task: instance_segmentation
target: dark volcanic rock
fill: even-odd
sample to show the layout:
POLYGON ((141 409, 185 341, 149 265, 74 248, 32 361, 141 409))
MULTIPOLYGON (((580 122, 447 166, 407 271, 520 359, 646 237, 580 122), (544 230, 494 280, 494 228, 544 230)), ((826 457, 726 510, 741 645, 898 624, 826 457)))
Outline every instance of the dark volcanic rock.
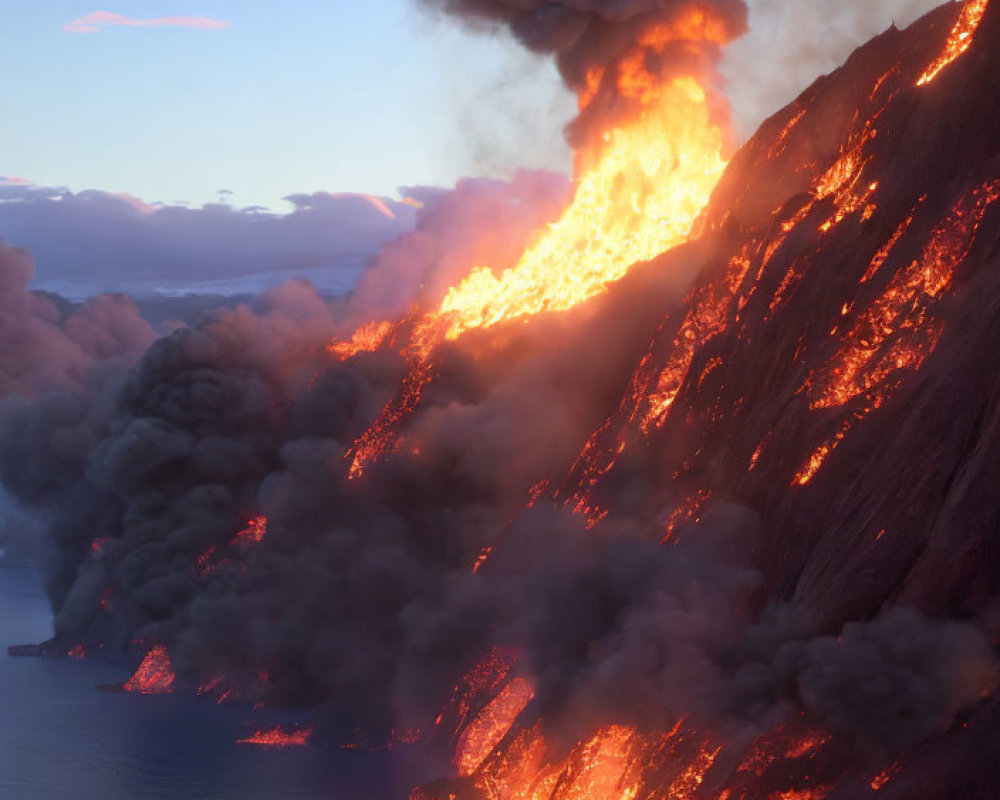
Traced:
MULTIPOLYGON (((940 53, 959 6, 943 6, 906 31, 892 30, 872 41, 767 123, 735 158, 711 201, 706 228, 731 243, 691 290, 685 313, 666 320, 636 381, 654 393, 659 374, 675 373, 673 405, 644 432, 639 422, 648 416, 648 396, 635 398, 636 420, 604 434, 604 454, 623 438, 633 444, 588 496, 622 512, 620 487, 655 476, 656 486, 640 511, 651 518, 684 501, 737 500, 761 512, 769 533, 762 560, 768 575, 762 599, 800 599, 816 609, 832 628, 873 613, 886 601, 901 601, 938 614, 975 614, 987 607, 1000 585, 1000 349, 1000 136, 1000 6, 990 6, 970 49, 924 87, 916 84, 925 67, 940 53), (815 456, 814 475, 803 475, 815 456)), ((577 469, 566 492, 587 490, 577 469)))

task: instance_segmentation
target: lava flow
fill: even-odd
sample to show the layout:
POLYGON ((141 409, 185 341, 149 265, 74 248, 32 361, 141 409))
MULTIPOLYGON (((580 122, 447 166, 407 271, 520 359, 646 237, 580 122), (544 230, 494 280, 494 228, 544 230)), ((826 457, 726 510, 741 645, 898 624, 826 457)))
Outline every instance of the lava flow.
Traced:
POLYGON ((307 744, 312 734, 312 729, 308 727, 293 729, 288 729, 278 726, 270 729, 260 729, 255 731, 247 737, 237 740, 237 743, 259 747, 272 748, 302 747, 307 744))
POLYGON ((184 684, 216 698, 316 709, 315 728, 263 728, 239 741, 264 748, 323 743, 417 757, 433 778, 412 793, 413 800, 930 800, 994 796, 1000 777, 991 745, 1000 735, 998 487, 1000 477, 1000 70, 1000 5, 979 0, 943 5, 904 30, 890 28, 768 120, 733 154, 713 72, 720 47, 744 29, 746 7, 738 0, 591 2, 574 0, 425 0, 478 22, 503 25, 532 49, 552 54, 580 109, 567 134, 576 151, 575 193, 553 222, 495 259, 506 271, 440 253, 456 209, 428 200, 414 234, 421 257, 463 265, 417 296, 334 342, 340 311, 292 286, 284 312, 227 311, 157 342, 119 389, 82 410, 58 397, 13 430, 34 448, 94 444, 56 483, 16 475, 27 498, 54 497, 52 591, 57 637, 45 652, 156 641, 125 689, 165 692, 184 684))
POLYGON ((123 684, 123 689, 128 692, 144 694, 157 694, 168 693, 172 691, 176 675, 172 668, 167 648, 162 643, 151 648, 131 678, 123 684))
MULTIPOLYGON (((404 350, 412 365, 399 393, 349 451, 351 477, 358 477, 369 464, 392 451, 399 426, 419 404, 422 391, 434 377, 434 353, 443 340, 455 340, 469 331, 571 309, 601 293, 638 263, 654 257, 686 241, 726 165, 726 136, 724 106, 700 74, 663 77, 651 65, 667 61, 672 48, 721 44, 727 37, 725 26, 707 10, 694 5, 670 23, 652 25, 614 64, 589 71, 578 100, 584 116, 603 91, 629 111, 602 128, 588 149, 577 155, 578 174, 574 196, 561 218, 536 237, 515 266, 498 274, 486 266, 475 267, 463 281, 449 290, 439 308, 416 323, 410 344, 404 350)), ((382 345, 392 327, 385 323, 370 323, 358 329, 349 341, 331 343, 329 351, 340 358, 382 345)))

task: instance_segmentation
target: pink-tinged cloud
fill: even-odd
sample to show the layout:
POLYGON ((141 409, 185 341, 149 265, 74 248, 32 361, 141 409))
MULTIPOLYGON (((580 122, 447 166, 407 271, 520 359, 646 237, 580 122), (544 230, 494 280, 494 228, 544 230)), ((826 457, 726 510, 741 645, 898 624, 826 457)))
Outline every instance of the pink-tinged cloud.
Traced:
POLYGON ((109 26, 134 27, 180 27, 213 30, 228 28, 232 25, 231 21, 192 16, 178 16, 143 19, 130 18, 119 14, 103 10, 90 13, 63 26, 63 29, 69 32, 83 34, 97 33, 109 26))

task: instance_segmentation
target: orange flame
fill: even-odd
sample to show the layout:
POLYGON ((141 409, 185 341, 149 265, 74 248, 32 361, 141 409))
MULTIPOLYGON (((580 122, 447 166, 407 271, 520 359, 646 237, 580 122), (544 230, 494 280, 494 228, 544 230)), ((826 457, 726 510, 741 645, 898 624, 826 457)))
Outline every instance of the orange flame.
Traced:
MULTIPOLYGON (((453 340, 469 330, 541 313, 567 310, 602 292, 608 284, 621 278, 633 264, 649 259, 685 241, 724 169, 724 133, 712 119, 706 92, 693 78, 679 78, 655 88, 655 96, 642 95, 647 105, 634 121, 606 132, 604 147, 591 169, 580 178, 573 201, 560 220, 552 225, 526 251, 517 265, 497 276, 490 268, 476 267, 464 281, 449 291, 430 324, 445 317, 444 337, 453 340)), ((425 340, 437 338, 422 326, 425 340)))
POLYGON ((974 38, 990 0, 966 0, 958 19, 948 38, 944 52, 927 69, 917 81, 917 86, 923 86, 934 80, 940 72, 966 52, 971 46, 974 38))
POLYGON ((339 360, 345 360, 363 352, 373 352, 379 349, 391 332, 393 327, 392 323, 385 321, 374 321, 363 325, 356 330, 350 340, 344 341, 338 340, 327 344, 327 351, 339 360))

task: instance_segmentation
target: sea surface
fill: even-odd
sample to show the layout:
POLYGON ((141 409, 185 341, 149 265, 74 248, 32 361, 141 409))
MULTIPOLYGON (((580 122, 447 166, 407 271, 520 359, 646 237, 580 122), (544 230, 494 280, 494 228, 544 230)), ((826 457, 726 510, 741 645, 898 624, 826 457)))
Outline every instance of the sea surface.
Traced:
POLYGON ((98 660, 8 658, 6 650, 9 644, 37 643, 51 637, 51 616, 38 574, 34 570, 0 567, 0 800, 348 800, 376 800, 406 796, 407 778, 402 775, 398 756, 314 745, 282 750, 261 749, 235 743, 261 724, 260 714, 274 714, 241 706, 219 706, 209 699, 177 695, 144 696, 96 691, 97 686, 120 682, 127 677, 121 666, 98 660))

